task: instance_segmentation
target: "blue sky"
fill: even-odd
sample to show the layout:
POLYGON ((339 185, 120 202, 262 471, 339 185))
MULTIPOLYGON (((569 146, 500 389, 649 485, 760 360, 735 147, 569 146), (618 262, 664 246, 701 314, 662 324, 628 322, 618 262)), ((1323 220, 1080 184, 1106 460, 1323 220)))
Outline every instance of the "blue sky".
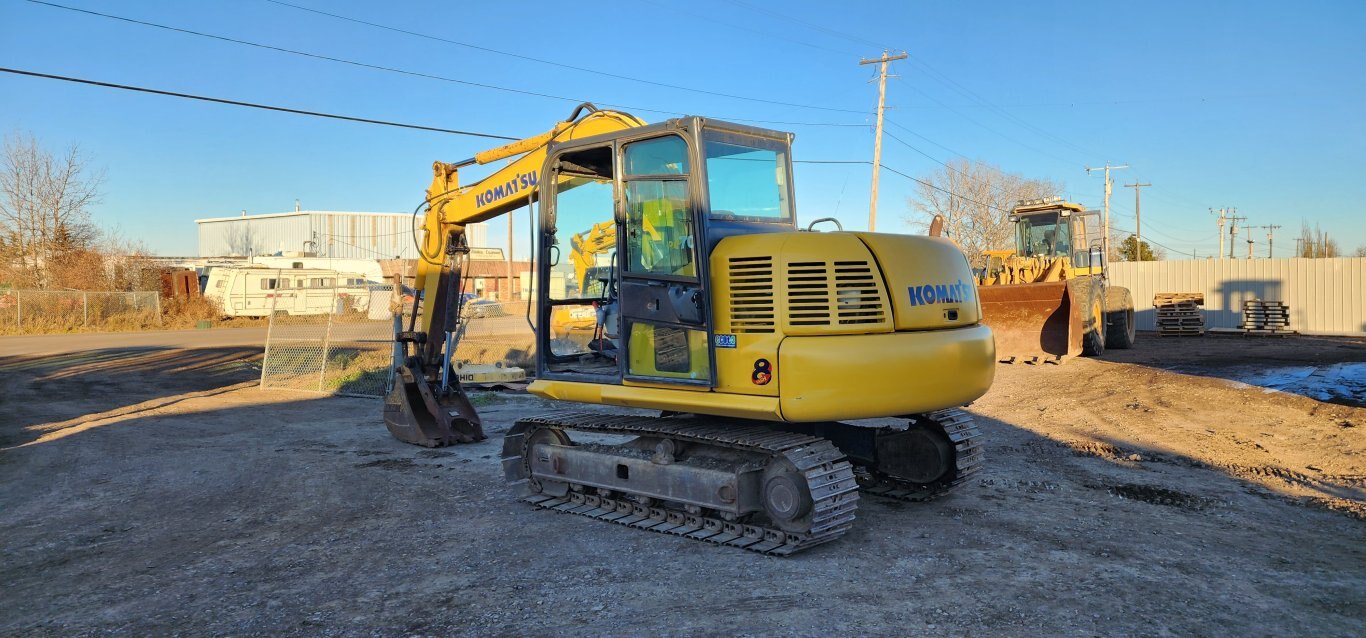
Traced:
MULTIPOLYGON (((889 131, 940 161, 960 155, 1063 184, 1069 197, 1099 208, 1103 181, 1082 167, 1127 163, 1134 168, 1116 173, 1112 207, 1116 227, 1133 227, 1133 190, 1119 185, 1143 180, 1143 234, 1177 254, 1208 256, 1218 250, 1212 207, 1233 206, 1254 225, 1277 224, 1276 254, 1289 256, 1302 219, 1319 225, 1347 251, 1366 244, 1366 181, 1357 176, 1366 133, 1362 104, 1366 104, 1366 2, 1120 3, 1072 2, 857 3, 742 0, 598 2, 577 13, 562 3, 332 2, 289 0, 295 4, 485 47, 663 83, 820 108, 761 103, 605 77, 359 25, 260 0, 140 1, 55 0, 60 4, 356 61, 612 105, 654 122, 678 112, 734 119, 865 126, 766 125, 795 132, 797 160, 871 160, 874 67, 856 64, 888 47, 910 51, 888 86, 889 131)), ((297 197, 310 210, 408 211, 421 201, 433 161, 462 159, 497 142, 265 112, 0 74, 0 131, 29 131, 53 149, 78 143, 108 175, 95 218, 163 254, 195 254, 194 218, 290 210, 297 197)), ((0 66, 320 111, 516 136, 537 134, 568 114, 575 102, 510 93, 311 59, 91 16, 17 0, 0 0, 0 66)), ((798 220, 837 215, 850 229, 867 226, 869 166, 801 165, 796 175, 798 220)), ((883 172, 878 230, 906 231, 912 182, 883 172)), ((884 144, 884 165, 924 177, 940 165, 890 138, 884 144)), ((1266 254, 1265 230, 1256 230, 1257 255, 1266 254)))

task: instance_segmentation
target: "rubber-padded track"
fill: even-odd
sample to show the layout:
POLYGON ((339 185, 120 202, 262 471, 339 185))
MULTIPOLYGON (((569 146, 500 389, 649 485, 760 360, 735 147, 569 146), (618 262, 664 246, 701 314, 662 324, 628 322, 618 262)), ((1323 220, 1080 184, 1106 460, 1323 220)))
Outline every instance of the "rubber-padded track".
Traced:
POLYGON ((857 476, 862 493, 906 501, 928 501, 947 495, 958 489, 983 467, 984 458, 980 433, 971 415, 960 409, 948 409, 934 412, 917 418, 929 421, 941 428, 954 444, 955 469, 938 480, 922 484, 909 482, 871 469, 860 468, 857 476))
POLYGON ((853 526, 859 493, 853 469, 840 450, 826 440, 812 436, 781 432, 758 425, 744 425, 697 416, 665 418, 565 411, 519 420, 505 437, 503 459, 505 474, 510 482, 524 486, 527 492, 524 500, 545 509, 575 514, 623 525, 746 549, 770 555, 789 555, 839 538, 853 526), (562 498, 529 492, 525 459, 527 435, 541 428, 620 435, 659 437, 783 457, 802 473, 813 500, 811 524, 806 531, 795 533, 764 525, 688 513, 683 509, 663 504, 647 507, 626 498, 608 498, 572 490, 562 498))

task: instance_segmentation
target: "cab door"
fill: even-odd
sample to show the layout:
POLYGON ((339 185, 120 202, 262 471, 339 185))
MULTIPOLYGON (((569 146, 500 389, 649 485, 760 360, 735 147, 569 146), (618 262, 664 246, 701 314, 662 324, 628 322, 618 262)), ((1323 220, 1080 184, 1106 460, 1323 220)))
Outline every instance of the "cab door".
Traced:
POLYGON ((622 144, 618 217, 624 236, 619 243, 620 301, 625 354, 623 376, 629 380, 654 383, 712 386, 713 374, 709 344, 706 274, 697 207, 693 203, 689 148, 684 139, 674 134, 622 144))

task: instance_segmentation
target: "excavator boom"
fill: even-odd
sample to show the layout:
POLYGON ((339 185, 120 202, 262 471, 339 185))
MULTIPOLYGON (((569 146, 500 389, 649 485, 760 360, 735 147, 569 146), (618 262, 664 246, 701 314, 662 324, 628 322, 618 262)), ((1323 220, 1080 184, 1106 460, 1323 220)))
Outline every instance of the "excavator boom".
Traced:
POLYGON ((492 219, 534 202, 539 194, 542 167, 550 144, 642 126, 644 122, 628 114, 598 109, 585 103, 545 133, 482 152, 469 159, 452 163, 434 162, 433 179, 427 191, 415 283, 421 294, 405 331, 396 335, 405 356, 395 363, 395 383, 385 402, 385 424, 396 439, 430 448, 486 439, 477 413, 459 385, 441 373, 449 365, 445 334, 455 332, 460 310, 463 254, 467 253, 465 226, 492 219), (459 169, 502 160, 511 161, 481 181, 468 186, 460 186, 459 169))

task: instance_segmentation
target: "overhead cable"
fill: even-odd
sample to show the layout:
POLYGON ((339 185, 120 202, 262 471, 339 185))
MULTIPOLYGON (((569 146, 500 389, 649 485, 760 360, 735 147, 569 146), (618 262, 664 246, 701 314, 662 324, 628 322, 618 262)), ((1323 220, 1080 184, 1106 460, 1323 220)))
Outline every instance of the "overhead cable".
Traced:
MULTIPOLYGON (((570 97, 467 80, 419 71, 369 63, 272 45, 125 17, 38 0, 24 0, 31 3, 184 34, 293 55, 374 70, 504 92, 576 103, 595 101, 584 98, 570 97)), ((686 115, 680 112, 617 103, 597 102, 605 105, 637 111, 673 115, 686 115)), ((864 111, 837 109, 825 107, 804 106, 803 108, 864 114, 864 111)))
POLYGON ((213 97, 134 86, 10 68, 0 67, 0 72, 104 87, 216 103, 317 117, 411 129, 483 138, 515 141, 521 138, 493 134, 395 122, 298 109, 213 97))
POLYGON ((796 103, 750 96, 726 93, 699 88, 679 85, 589 68, 492 48, 360 19, 302 6, 280 0, 263 0, 273 4, 406 35, 454 45, 495 54, 576 71, 627 81, 726 98, 798 108, 838 112, 864 114, 864 111, 796 103))
MULTIPOLYGON (((409 124, 310 111, 241 101, 146 88, 9 68, 0 67, 0 72, 104 87, 188 99, 302 115, 428 131, 495 139, 510 140, 520 139, 514 137, 409 124)), ((957 198, 1003 212, 1006 210, 952 192, 882 164, 882 168, 915 182, 957 198)), ((796 164, 854 164, 871 166, 873 162, 866 160, 793 160, 796 164)))

